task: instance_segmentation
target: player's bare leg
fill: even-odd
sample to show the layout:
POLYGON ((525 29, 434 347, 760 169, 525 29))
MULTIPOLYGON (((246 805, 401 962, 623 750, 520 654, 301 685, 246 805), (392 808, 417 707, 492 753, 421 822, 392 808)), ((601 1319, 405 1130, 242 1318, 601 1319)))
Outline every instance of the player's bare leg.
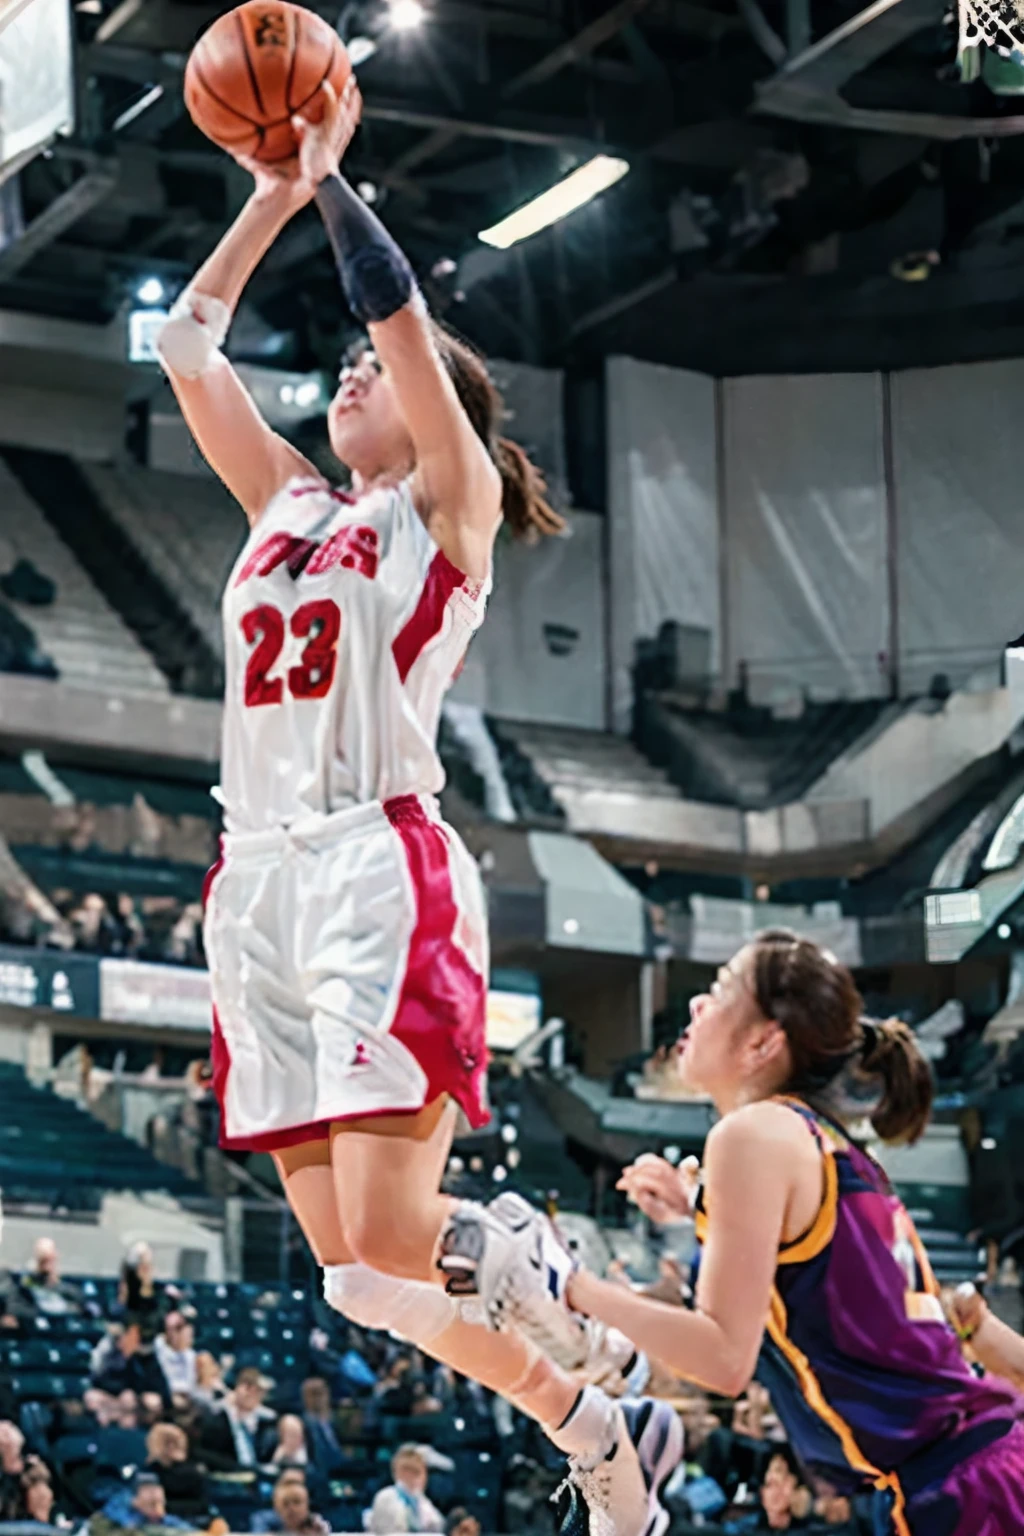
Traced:
POLYGON ((403 1136, 386 1120, 384 1134, 361 1129, 338 1131, 331 1138, 275 1154, 289 1202, 325 1275, 325 1296, 332 1306, 361 1326, 391 1329, 439 1360, 503 1396, 543 1427, 554 1443, 571 1457, 571 1519, 583 1501, 595 1536, 602 1528, 611 1536, 635 1536, 664 1527, 658 1489, 681 1452, 679 1423, 667 1405, 621 1408, 593 1387, 584 1387, 514 1327, 498 1332, 487 1330, 476 1304, 447 1296, 435 1261, 441 1232, 460 1204, 441 1194, 438 1187, 451 1141, 453 1114, 432 1109, 419 1117, 393 1117, 418 1134, 403 1136), (417 1229, 428 1243, 429 1262, 404 1237, 395 1246, 414 1278, 398 1278, 371 1267, 361 1255, 372 1252, 380 1264, 389 1254, 386 1239, 357 1204, 365 1193, 382 1213, 381 1227, 417 1229), (437 1214, 434 1232, 415 1210, 437 1214), (350 1200, 358 1219, 349 1223, 350 1200))

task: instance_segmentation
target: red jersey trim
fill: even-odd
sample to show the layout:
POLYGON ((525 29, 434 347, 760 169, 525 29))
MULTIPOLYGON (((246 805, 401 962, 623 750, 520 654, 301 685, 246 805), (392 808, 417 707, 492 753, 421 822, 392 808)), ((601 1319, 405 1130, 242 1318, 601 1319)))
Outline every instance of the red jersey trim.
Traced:
POLYGON ((441 630, 447 606, 452 595, 466 583, 467 579, 448 559, 443 552, 438 551, 432 560, 419 598, 411 616, 394 641, 393 652, 401 681, 404 683, 417 659, 441 630))

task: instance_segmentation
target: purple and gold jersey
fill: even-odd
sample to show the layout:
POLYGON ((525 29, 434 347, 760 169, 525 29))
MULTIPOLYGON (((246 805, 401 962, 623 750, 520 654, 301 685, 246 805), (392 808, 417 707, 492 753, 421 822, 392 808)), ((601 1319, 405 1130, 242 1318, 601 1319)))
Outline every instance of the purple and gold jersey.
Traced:
MULTIPOLYGON (((804 1119, 823 1152, 824 1196, 818 1216, 808 1232, 780 1249, 757 1377, 767 1389, 795 1452, 805 1467, 843 1493, 874 1486, 891 1494, 891 1528, 900 1536, 919 1536, 920 1524, 907 1518, 906 1507, 923 1490, 941 1483, 954 1467, 1004 1434, 1024 1412, 1024 1402, 998 1377, 978 1378, 964 1360, 957 1337, 944 1319, 936 1282, 916 1230, 880 1166, 833 1125, 796 1098, 784 1100, 804 1119)), ((706 1234, 708 1216, 698 1208, 697 1239, 706 1234)))

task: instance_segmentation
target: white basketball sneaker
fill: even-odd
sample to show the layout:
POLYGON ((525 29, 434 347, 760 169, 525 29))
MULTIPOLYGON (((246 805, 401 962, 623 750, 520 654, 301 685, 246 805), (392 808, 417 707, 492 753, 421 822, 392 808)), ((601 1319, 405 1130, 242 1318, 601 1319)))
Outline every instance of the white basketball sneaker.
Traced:
POLYGON ((622 1333, 571 1311, 566 1300, 566 1286, 578 1263, 551 1221, 516 1193, 506 1192, 487 1205, 486 1220, 481 1220, 479 1207, 468 1202, 458 1208, 442 1239, 440 1266, 449 1276, 448 1289, 454 1294, 478 1294, 492 1330, 512 1322, 558 1364, 568 1371, 582 1370, 590 1381, 606 1384, 617 1394, 638 1395, 650 1375, 647 1360, 622 1333))
POLYGON ((661 1502, 661 1492, 682 1457, 683 1429, 677 1414, 668 1404, 646 1400, 616 1405, 594 1388, 587 1387, 565 1425, 550 1435, 554 1443, 569 1453, 569 1474, 555 1495, 559 1536, 663 1536, 671 1518, 661 1502))

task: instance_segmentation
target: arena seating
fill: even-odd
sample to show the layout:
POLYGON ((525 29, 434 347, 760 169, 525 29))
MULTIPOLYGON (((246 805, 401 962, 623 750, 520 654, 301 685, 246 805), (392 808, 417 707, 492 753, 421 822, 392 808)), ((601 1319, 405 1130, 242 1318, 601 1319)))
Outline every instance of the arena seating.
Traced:
POLYGON ((96 1209, 105 1191, 118 1190, 146 1191, 161 1190, 180 1195, 198 1194, 200 1190, 176 1170, 164 1166, 133 1141, 107 1129, 100 1122, 54 1092, 33 1087, 19 1066, 0 1060, 0 1181, 6 1201, 47 1201, 53 1206, 68 1209, 96 1209))
POLYGON ((4 536, 18 556, 29 560, 56 583, 56 597, 52 606, 32 606, 27 616, 42 651, 50 656, 64 682, 116 694, 167 694, 167 682, 156 664, 97 590, 66 545, 56 535, 43 514, 4 462, 0 462, 0 518, 4 536))
POLYGON ((224 655, 219 615, 220 595, 246 532, 244 518, 216 479, 209 477, 179 475, 130 466, 81 465, 82 471, 107 509, 164 584, 181 603, 218 657, 224 655))
MULTIPOLYGON (((89 1384, 89 1354, 104 1333, 104 1321, 119 1313, 116 1277, 68 1277, 91 1315, 40 1316, 25 1322, 15 1335, 0 1335, 0 1373, 9 1381, 30 1446, 55 1465, 60 1477, 93 1505, 124 1477, 125 1467, 105 1467, 97 1435, 58 1432, 73 1421, 61 1404, 81 1397, 89 1384)), ((499 1442, 491 1418, 447 1412, 406 1418, 386 1411, 386 1405, 364 1399, 344 1406, 337 1424, 342 1466, 323 1488, 323 1513, 334 1531, 357 1531, 375 1492, 390 1481, 390 1457, 397 1445, 409 1441, 431 1446, 448 1458, 452 1469, 431 1471, 430 1496, 442 1508, 470 1502, 488 1530, 496 1530, 502 1471, 499 1442)), ((313 1373, 334 1377, 340 1357, 334 1346, 362 1348, 372 1359, 379 1349, 395 1348, 384 1337, 349 1335, 341 1321, 313 1307, 309 1292, 247 1283, 178 1283, 175 1299, 193 1318, 197 1348, 234 1361, 234 1367, 255 1366, 273 1381, 268 1404, 279 1413, 301 1410, 300 1384, 313 1373), (326 1350, 312 1348, 312 1328, 326 1324, 334 1338, 326 1350)), ((268 1506, 274 1473, 233 1473, 209 1476, 210 1513, 220 1515, 235 1532, 250 1529, 255 1510, 268 1506)))
POLYGON ((768 709, 739 705, 722 714, 690 708, 668 693, 647 692, 637 700, 635 740, 652 763, 664 767, 671 780, 687 798, 760 810, 801 798, 837 756, 870 729, 886 707, 880 700, 844 701, 828 704, 808 704, 797 719, 778 719, 768 709))
POLYGON ((651 765, 627 739, 608 734, 546 725, 502 723, 497 729, 491 725, 500 746, 505 745, 502 761, 513 798, 517 800, 517 784, 506 760, 509 743, 527 759, 558 810, 559 788, 565 788, 575 799, 592 789, 638 799, 678 799, 679 792, 662 771, 651 765))

